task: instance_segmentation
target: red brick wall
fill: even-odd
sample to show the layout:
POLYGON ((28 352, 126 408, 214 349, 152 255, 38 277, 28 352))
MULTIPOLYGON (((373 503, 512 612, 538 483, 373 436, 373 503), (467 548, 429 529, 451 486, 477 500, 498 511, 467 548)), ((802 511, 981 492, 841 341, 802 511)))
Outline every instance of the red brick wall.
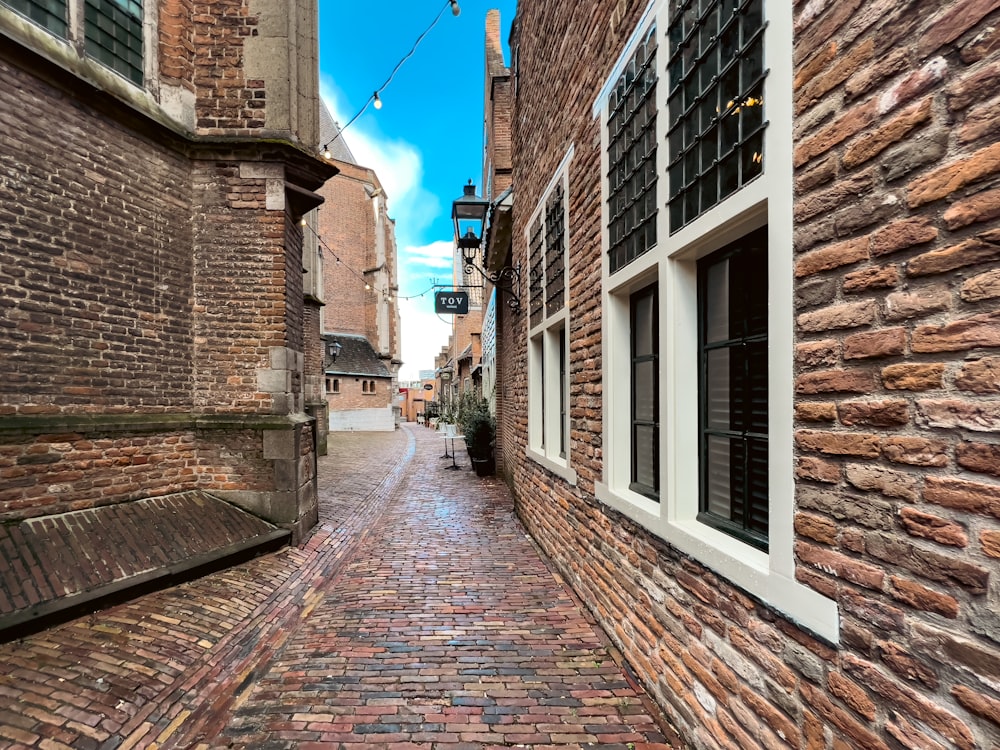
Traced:
POLYGON ((997 215, 997 96, 1000 92, 1000 16, 994 3, 970 1, 917 5, 896 0, 796 5, 795 241, 796 311, 797 481, 797 578, 837 600, 841 619, 840 643, 825 643, 593 498, 602 469, 600 130, 590 111, 598 90, 637 22, 638 5, 544 1, 519 5, 519 81, 514 113, 515 259, 525 263, 524 223, 570 144, 576 149, 569 173, 572 464, 579 477, 574 488, 525 458, 526 410, 524 315, 503 335, 503 456, 524 522, 603 625, 692 747, 790 747, 810 750, 991 747, 1000 743, 1000 641, 995 582, 1000 546, 998 459, 1000 340, 997 215))
POLYGON ((392 403, 391 380, 385 378, 357 377, 350 375, 327 376, 328 379, 339 379, 340 383, 339 393, 327 393, 327 399, 331 410, 338 410, 384 408, 392 403), (363 382, 375 382, 375 393, 368 393, 363 390, 363 382))
POLYGON ((195 163, 194 192, 195 218, 194 247, 199 276, 195 297, 196 374, 193 405, 208 412, 217 411, 271 412, 272 394, 258 391, 257 369, 269 367, 269 347, 288 346, 286 322, 286 278, 289 260, 285 251, 285 213, 266 209, 266 180, 240 178, 240 164, 223 161, 195 163))
POLYGON ((162 77, 189 90, 194 92, 194 25, 192 15, 195 0, 160 0, 158 19, 159 27, 159 55, 160 73, 162 77))
POLYGON ((324 294, 326 305, 324 309, 325 330, 365 335, 374 329, 374 311, 375 297, 373 276, 364 277, 363 272, 371 267, 374 256, 374 216, 372 201, 365 189, 365 185, 375 185, 375 179, 370 170, 337 161, 341 173, 328 182, 321 191, 326 200, 318 212, 318 232, 335 256, 341 260, 339 264, 325 249, 324 294), (366 281, 372 285, 372 290, 364 289, 366 281))
POLYGON ((197 128, 208 135, 231 135, 236 132, 250 133, 265 127, 266 91, 264 81, 246 78, 244 67, 244 40, 256 33, 257 17, 249 14, 249 0, 211 0, 207 2, 193 2, 193 79, 197 100, 197 128))
POLYGON ((997 572, 997 514, 990 511, 990 498, 1000 497, 997 434, 1000 423, 995 353, 1000 341, 996 261, 1000 256, 1000 236, 991 220, 1000 214, 1000 192, 992 188, 998 175, 996 98, 1000 91, 996 3, 941 2, 920 13, 897 1, 868 9, 849 2, 813 17, 804 7, 797 17, 795 109, 800 136, 796 142, 797 409, 799 577, 840 602, 843 645, 825 686, 886 742, 890 735, 911 748, 943 736, 959 747, 998 739, 999 695, 986 687, 998 654, 998 633, 990 589, 997 572))
POLYGON ((0 413, 19 414, 181 410, 189 406, 193 378, 191 314, 193 267, 190 255, 190 166, 186 159, 104 119, 84 105, 73 107, 56 91, 0 58, 0 101, 6 145, 0 155, 0 221, 0 413))
MULTIPOLYGON (((291 145, 234 138, 214 145, 190 139, 130 103, 84 91, 69 69, 49 64, 10 38, 0 48, 0 115, 8 146, 0 154, 0 249, 0 519, 52 513, 201 487, 266 513, 268 493, 280 492, 279 521, 301 531, 314 513, 311 428, 286 417, 304 409, 302 374, 304 338, 301 229, 283 203, 285 180, 314 189, 329 169, 291 145)), ((186 76, 183 58, 190 37, 200 39, 197 60, 214 59, 214 69, 201 72, 220 86, 200 102, 220 119, 228 82, 240 79, 239 37, 251 35, 253 24, 241 3, 200 3, 194 11, 181 1, 161 6, 162 13, 190 13, 164 32, 163 45, 175 59, 160 59, 179 80, 186 76)), ((231 125, 230 135, 254 128, 251 116, 231 125)))

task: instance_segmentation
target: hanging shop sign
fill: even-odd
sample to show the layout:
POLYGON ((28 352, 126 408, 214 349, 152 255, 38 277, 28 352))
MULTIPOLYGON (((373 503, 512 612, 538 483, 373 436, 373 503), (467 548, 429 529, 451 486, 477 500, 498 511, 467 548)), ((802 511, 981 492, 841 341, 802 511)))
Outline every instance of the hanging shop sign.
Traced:
POLYGON ((468 314, 469 308, 469 296, 467 292, 457 291, 440 291, 435 293, 435 312, 438 314, 454 314, 463 315, 468 314))

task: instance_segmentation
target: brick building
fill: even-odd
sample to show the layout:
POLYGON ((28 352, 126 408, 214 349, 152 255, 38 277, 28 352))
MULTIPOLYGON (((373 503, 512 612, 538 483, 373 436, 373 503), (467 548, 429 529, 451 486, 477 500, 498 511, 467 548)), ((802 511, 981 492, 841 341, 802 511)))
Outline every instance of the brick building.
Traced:
MULTIPOLYGON (((498 309, 498 294, 502 305, 509 301, 509 293, 495 287, 479 270, 466 268, 461 252, 455 248, 453 279, 455 284, 469 287, 470 303, 469 314, 453 316, 453 330, 443 367, 450 377, 449 387, 442 390, 455 398, 467 390, 479 393, 496 408, 496 386, 501 365, 497 343, 498 325, 502 325, 504 310, 498 309)), ((494 235, 501 224, 500 215, 509 216, 509 203, 505 202, 511 183, 510 124, 510 73, 504 62, 499 11, 489 10, 486 18, 484 76, 485 103, 484 112, 484 158, 482 178, 483 198, 491 202, 491 214, 487 220, 494 235)), ((477 258, 487 273, 493 273, 510 258, 503 252, 494 252, 494 258, 488 254, 477 258)), ((509 242, 503 242, 498 238, 488 238, 484 243, 489 247, 509 249, 509 242)))
POLYGON ((326 384, 341 383, 349 390, 338 392, 327 389, 326 398, 330 412, 330 430, 393 430, 396 418, 393 408, 398 394, 398 372, 402 363, 401 350, 395 222, 388 215, 388 198, 375 172, 359 165, 328 110, 321 106, 320 144, 340 173, 320 190, 327 202, 318 210, 318 235, 324 256, 323 278, 326 304, 322 313, 322 329, 328 340, 337 341, 351 350, 326 365, 326 384), (359 400, 349 396, 354 378, 367 385, 366 377, 378 381, 375 392, 358 391, 359 400), (359 337, 366 341, 364 347, 358 342, 359 337))
MULTIPOLYGON (((303 270, 318 259, 303 247, 302 217, 322 202, 316 191, 336 170, 318 158, 316 0, 152 1, 66 0, 0 0, 0 315, 0 515, 5 535, 21 536, 37 519, 83 515, 92 521, 101 507, 133 513, 144 499, 196 493, 200 498, 189 510, 219 497, 299 536, 316 521, 314 422, 307 413, 306 366, 319 372, 321 348, 316 297, 303 282, 303 270)), ((5 578, 0 614, 59 593, 5 578)), ((103 542, 112 557, 122 546, 110 537, 103 542)), ((27 571, 47 561, 24 558, 27 571)))
POLYGON ((617 2, 541 0, 519 5, 511 42, 513 171, 512 258, 528 281, 523 313, 499 329, 503 464, 522 519, 601 623, 690 745, 699 748, 987 748, 1000 746, 1000 511, 1000 277, 998 101, 1000 94, 1000 10, 995 2, 805 2, 752 0, 617 2))

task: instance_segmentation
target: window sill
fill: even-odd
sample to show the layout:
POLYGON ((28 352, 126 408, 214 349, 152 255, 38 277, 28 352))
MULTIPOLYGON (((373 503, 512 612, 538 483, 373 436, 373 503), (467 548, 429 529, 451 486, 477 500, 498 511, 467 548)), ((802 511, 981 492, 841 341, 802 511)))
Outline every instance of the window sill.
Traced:
POLYGON ((828 643, 835 645, 839 642, 839 616, 837 603, 814 590, 772 568, 773 556, 694 519, 668 519, 668 509, 653 501, 629 490, 613 489, 602 483, 597 483, 594 490, 597 499, 618 511, 740 588, 782 613, 791 620, 828 643))
POLYGON ((563 460, 555 460, 529 447, 526 450, 526 456, 550 472, 562 478, 571 486, 576 486, 577 482, 577 473, 563 460))

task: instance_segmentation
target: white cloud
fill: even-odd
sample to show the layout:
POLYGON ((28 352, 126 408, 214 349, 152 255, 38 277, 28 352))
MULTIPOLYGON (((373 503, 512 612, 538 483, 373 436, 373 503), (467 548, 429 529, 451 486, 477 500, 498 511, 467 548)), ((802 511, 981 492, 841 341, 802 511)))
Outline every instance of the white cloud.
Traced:
MULTIPOLYGON (((441 212, 440 200, 423 186, 423 157, 418 147, 404 140, 385 137, 381 133, 368 129, 370 124, 361 117, 345 131, 342 137, 359 165, 372 169, 376 174, 386 194, 389 214, 396 222, 397 242, 404 246, 410 244, 428 228, 441 212)), ((334 118, 342 127, 349 122, 351 115, 346 116, 339 92, 331 80, 324 80, 321 85, 322 97, 334 118)))
MULTIPOLYGON (((401 380, 417 380, 420 371, 434 368, 434 358, 447 343, 452 329, 451 319, 440 317, 433 312, 433 294, 429 292, 418 298, 404 299, 405 295, 418 293, 428 289, 436 276, 446 284, 452 280, 453 248, 451 241, 436 241, 421 245, 417 240, 441 212, 440 200, 422 186, 423 172, 422 154, 416 146, 403 140, 384 137, 379 133, 368 129, 368 123, 360 117, 344 134, 344 139, 359 165, 373 169, 387 195, 389 214, 395 221, 398 252, 398 274, 401 297, 399 303, 401 326, 401 380)), ((324 79, 321 84, 322 96, 335 120, 343 126, 349 121, 351 114, 345 115, 342 96, 332 80, 324 79)))
POLYGON ((454 263, 454 247, 451 241, 436 241, 427 245, 419 246, 406 246, 399 251, 401 265, 405 263, 412 276, 414 275, 415 267, 420 266, 435 270, 449 270, 448 277, 450 278, 454 263))

